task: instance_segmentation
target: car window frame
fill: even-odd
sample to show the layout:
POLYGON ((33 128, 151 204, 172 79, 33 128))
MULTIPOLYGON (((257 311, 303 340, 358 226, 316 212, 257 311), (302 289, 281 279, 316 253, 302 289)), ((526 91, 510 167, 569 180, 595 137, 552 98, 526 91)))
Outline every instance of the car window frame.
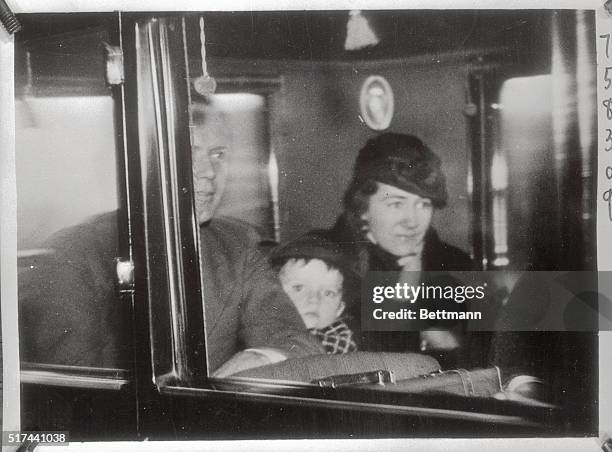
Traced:
POLYGON ((447 395, 392 394, 353 388, 338 388, 331 390, 314 385, 235 378, 218 379, 207 376, 203 350, 205 346, 203 303, 188 303, 190 293, 202 297, 198 228, 192 194, 193 189, 187 113, 189 100, 188 85, 178 81, 188 78, 190 63, 186 55, 179 55, 182 44, 164 42, 163 33, 179 41, 184 39, 186 16, 164 15, 135 20, 131 41, 138 50, 130 56, 136 61, 134 76, 128 76, 127 86, 135 89, 128 102, 132 102, 132 110, 138 112, 139 127, 133 129, 132 144, 139 143, 142 189, 136 210, 144 213, 142 252, 141 258, 147 261, 147 272, 137 277, 137 286, 148 284, 147 332, 151 340, 150 352, 153 383, 161 395, 206 399, 213 396, 331 408, 357 409, 367 411, 463 418, 472 417, 477 421, 490 422, 493 415, 501 424, 531 426, 544 424, 550 416, 550 408, 528 407, 513 402, 490 399, 478 399, 447 395), (152 84, 164 89, 176 88, 176 92, 159 99, 157 107, 141 103, 152 84), (164 207, 159 190, 159 182, 170 185, 166 198, 177 204, 164 207), (168 283, 161 289, 154 284, 164 277, 173 278, 173 284, 181 289, 172 292, 168 283), (175 152, 175 166, 165 165, 175 173, 164 174, 163 159, 170 161, 175 152), (159 46, 167 48, 148 48, 149 57, 142 50, 145 38, 149 46, 159 46), (163 116, 160 105, 170 106, 172 112, 163 116), (159 259, 163 252, 158 246, 164 247, 172 258, 159 259), (161 78, 155 82, 146 72, 155 73, 161 78), (482 414, 473 414, 475 406, 482 410, 482 414), (173 81, 161 80, 171 74, 173 81), (180 268, 189 270, 188 274, 180 273, 180 268), (173 32, 162 29, 173 26, 173 32), (174 49, 175 55, 170 55, 170 49, 174 49), (174 231, 163 230, 164 226, 174 231))
MULTIPOLYGON (((56 386, 71 388, 120 391, 130 387, 134 380, 132 368, 114 368, 88 367, 47 363, 29 362, 20 360, 20 380, 21 384, 56 386)), ((129 212, 129 190, 127 184, 129 169, 127 165, 127 151, 125 140, 125 123, 124 86, 120 84, 107 84, 105 92, 97 89, 96 94, 109 96, 113 103, 113 119, 115 130, 115 146, 118 207, 117 211, 118 241, 118 258, 131 263, 132 257, 132 249, 130 237, 131 219, 129 212)), ((84 29, 55 31, 50 35, 59 38, 71 38, 86 34, 98 33, 107 37, 103 42, 110 46, 121 48, 121 13, 104 13, 96 16, 89 27, 84 29)), ((52 97, 59 94, 47 79, 38 80, 35 93, 43 97, 52 97)), ((16 52, 27 52, 28 46, 45 45, 47 37, 36 37, 30 41, 18 42, 16 52)), ((133 291, 128 288, 124 290, 117 290, 116 297, 133 307, 133 291)), ((63 90, 68 93, 80 95, 89 91, 85 83, 76 87, 71 86, 63 90)), ((15 70, 14 77, 20 77, 19 71, 15 70)), ((41 15, 33 14, 28 16, 37 17, 41 15)))

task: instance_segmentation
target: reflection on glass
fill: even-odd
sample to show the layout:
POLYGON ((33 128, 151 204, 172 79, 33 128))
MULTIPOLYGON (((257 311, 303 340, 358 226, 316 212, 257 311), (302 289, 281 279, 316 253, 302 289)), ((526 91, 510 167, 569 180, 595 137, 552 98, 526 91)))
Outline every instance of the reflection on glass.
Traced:
POLYGON ((508 184, 508 170, 505 158, 500 152, 494 153, 491 170, 491 183, 493 191, 493 229, 494 251, 495 257, 493 261, 493 265, 498 268, 508 265, 509 261, 507 257, 508 248, 507 241, 507 206, 506 191, 508 184))
MULTIPOLYGON (((247 93, 225 93, 214 95, 211 101, 224 117, 224 125, 231 133, 230 151, 227 155, 228 174, 226 187, 215 215, 233 217, 247 222, 258 228, 264 238, 273 240, 275 236, 272 206, 272 194, 268 164, 271 158, 268 136, 268 115, 265 96, 247 93)), ((206 118, 196 114, 194 128, 201 127, 206 118)), ((192 109, 199 108, 196 100, 192 109)))
POLYGON ((505 184, 505 207, 499 199, 500 190, 494 191, 494 196, 497 200, 494 206, 496 212, 511 211, 512 219, 507 225, 508 249, 508 257, 515 269, 524 269, 528 263, 543 259, 547 250, 543 249, 554 242, 555 232, 554 219, 556 215, 557 198, 554 167, 555 163, 551 145, 552 127, 552 95, 550 74, 509 79, 502 86, 499 97, 500 110, 499 135, 499 155, 505 155, 505 162, 498 157, 493 159, 492 185, 501 190, 505 184))
POLYGON ((17 103, 18 113, 16 127, 18 203, 18 239, 19 249, 37 248, 55 231, 81 222, 88 217, 103 212, 114 210, 118 207, 113 116, 113 100, 109 97, 84 97, 30 97, 17 103))
MULTIPOLYGON (((25 58, 25 85, 16 101, 16 149, 17 163, 19 293, 21 360, 36 364, 60 364, 78 366, 119 368, 128 365, 122 359, 127 349, 127 306, 117 301, 114 284, 114 258, 118 256, 117 210, 119 206, 113 99, 110 94, 100 95, 102 71, 95 76, 86 69, 71 64, 71 59, 95 59, 95 67, 103 68, 97 42, 94 38, 90 56, 77 56, 65 40, 65 53, 34 47, 34 53, 17 54, 17 59, 25 58), (54 72, 71 66, 77 87, 72 86, 54 72), (34 65, 39 60, 47 63, 34 65)), ((54 43, 50 41, 40 45, 52 48, 54 43)))

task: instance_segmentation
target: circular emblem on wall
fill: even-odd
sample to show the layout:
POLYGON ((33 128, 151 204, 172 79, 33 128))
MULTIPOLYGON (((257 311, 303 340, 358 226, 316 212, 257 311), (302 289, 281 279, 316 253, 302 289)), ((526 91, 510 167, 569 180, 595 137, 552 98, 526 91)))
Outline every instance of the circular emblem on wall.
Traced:
POLYGON ((394 99, 391 87, 387 80, 381 76, 375 75, 368 77, 362 85, 360 96, 360 117, 367 126, 374 130, 384 130, 388 128, 391 122, 394 111, 394 99))

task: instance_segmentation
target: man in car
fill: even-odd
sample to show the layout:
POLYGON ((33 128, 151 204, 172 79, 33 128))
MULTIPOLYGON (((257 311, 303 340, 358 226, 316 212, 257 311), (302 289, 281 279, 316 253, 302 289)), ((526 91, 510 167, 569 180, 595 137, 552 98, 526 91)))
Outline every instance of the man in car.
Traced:
POLYGON ((320 345, 308 332, 297 312, 280 287, 275 274, 270 270, 266 258, 258 249, 259 237, 253 228, 242 222, 225 218, 213 218, 222 196, 227 178, 227 156, 231 140, 223 114, 215 110, 213 103, 195 110, 194 119, 203 114, 202 125, 193 129, 193 166, 196 209, 200 226, 202 267, 206 315, 207 341, 210 370, 215 370, 214 376, 223 376, 250 368, 308 354, 324 353, 320 345))
MULTIPOLYGON (((193 176, 196 210, 200 228, 203 292, 204 290, 208 367, 213 376, 221 377, 246 369, 305 355, 324 353, 320 345, 307 331, 297 311, 281 289, 265 258, 257 248, 259 237, 252 227, 240 221, 213 217, 223 195, 227 174, 227 154, 231 146, 231 137, 223 115, 219 113, 212 101, 197 110, 193 115, 203 121, 192 128, 193 176)), ((109 212, 54 234, 45 245, 52 253, 45 261, 24 270, 19 279, 20 315, 24 318, 22 332, 22 360, 31 362, 117 368, 128 367, 132 356, 129 335, 129 305, 115 297, 114 257, 118 256, 117 212, 109 212)))

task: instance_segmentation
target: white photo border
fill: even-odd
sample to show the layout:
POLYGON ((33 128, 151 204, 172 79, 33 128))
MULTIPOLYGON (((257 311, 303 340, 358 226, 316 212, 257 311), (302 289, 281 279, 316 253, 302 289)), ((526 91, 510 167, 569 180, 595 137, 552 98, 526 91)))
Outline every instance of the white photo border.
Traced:
MULTIPOLYGON (((2 27, 0 31, 0 157, 1 190, 0 211, 0 264, 3 364, 3 430, 19 430, 19 421, 15 407, 19 405, 19 352, 17 344, 16 204, 13 67, 14 41, 2 27)), ((533 0, 480 0, 413 0, 408 5, 406 1, 340 0, 227 0, 205 4, 207 11, 237 10, 374 9, 529 9, 587 9, 596 11, 596 37, 608 30, 612 33, 612 17, 603 8, 604 1, 584 0, 555 0, 544 2, 533 0)), ((15 13, 91 12, 130 11, 197 11, 202 9, 203 3, 191 0, 152 0, 145 2, 138 0, 6 0, 15 13)), ((411 450, 469 450, 494 448, 499 451, 522 449, 531 451, 534 446, 539 450, 601 450, 596 438, 565 439, 501 439, 439 440, 434 444, 426 439, 400 440, 395 446, 403 448, 410 444, 411 450)), ((600 428, 601 436, 612 433, 612 386, 607 384, 612 373, 612 332, 606 331, 599 334, 600 428)), ((602 188, 601 168, 605 158, 612 158, 612 153, 604 155, 605 139, 602 130, 601 118, 602 110, 598 108, 599 123, 597 215, 598 270, 612 270, 612 225, 601 221, 602 215, 608 215, 601 200, 602 188)), ((327 451, 332 446, 338 451, 348 450, 341 440, 328 441, 313 441, 309 444, 292 441, 296 450, 317 450, 317 444, 324 443, 327 451)), ((200 450, 204 443, 171 442, 158 445, 159 450, 200 450)), ((155 449, 155 443, 116 443, 120 450, 155 449)), ((108 450, 107 442, 73 447, 68 450, 108 450)), ((363 439, 363 450, 380 450, 380 444, 374 445, 363 439)), ((214 447, 229 450, 238 444, 217 442, 214 447)), ((598 69, 598 106, 604 94, 598 69)), ((260 450, 276 450, 275 441, 260 445, 260 450)), ((255 442, 240 442, 251 451, 255 442)), ((394 449, 393 440, 389 440, 389 451, 394 449)), ((598 63, 600 63, 600 43, 598 38, 598 63)), ((68 449, 53 447, 56 451, 68 449)), ((351 442, 350 449, 357 445, 351 442)))

